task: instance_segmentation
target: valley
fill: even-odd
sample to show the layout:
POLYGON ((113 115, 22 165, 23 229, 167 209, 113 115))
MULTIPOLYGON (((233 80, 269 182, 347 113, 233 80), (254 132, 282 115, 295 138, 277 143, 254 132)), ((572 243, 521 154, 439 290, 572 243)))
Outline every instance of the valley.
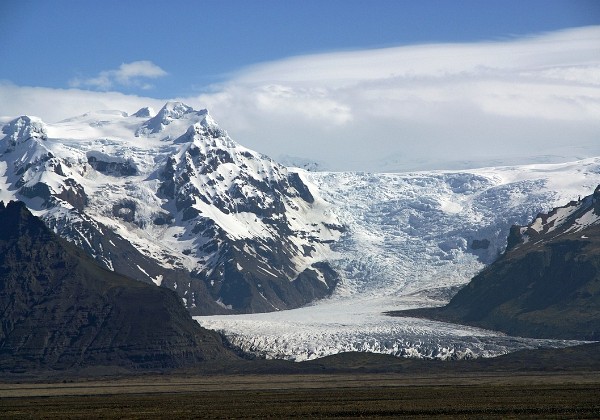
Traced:
POLYGON ((509 417, 528 418, 595 418, 600 410, 596 396, 600 390, 600 380, 598 374, 580 374, 542 375, 514 375, 490 374, 441 376, 437 375, 397 375, 383 374, 263 376, 173 377, 166 379, 161 377, 105 382, 80 382, 58 385, 0 386, 1 407, 0 418, 24 418, 28 416, 61 419, 82 418, 163 418, 170 415, 179 418, 252 418, 303 418, 314 416, 321 418, 353 418, 376 417, 445 418, 468 417, 505 418, 509 417))
POLYGON ((461 287, 504 252, 511 225, 527 225, 536 215, 590 193, 600 182, 600 157, 565 163, 486 168, 458 171, 432 171, 408 173, 316 172, 285 167, 234 142, 205 109, 198 111, 180 102, 168 102, 158 113, 146 107, 131 115, 121 111, 94 111, 51 125, 32 117, 18 117, 3 127, 0 159, 3 169, 0 197, 4 200, 20 199, 55 232, 84 251, 104 268, 157 287, 173 289, 200 326, 219 332, 232 347, 258 358, 305 361, 345 352, 367 352, 414 358, 448 360, 493 357, 523 349, 561 348, 583 343, 576 340, 518 337, 491 330, 412 317, 392 318, 386 312, 445 305, 461 287))

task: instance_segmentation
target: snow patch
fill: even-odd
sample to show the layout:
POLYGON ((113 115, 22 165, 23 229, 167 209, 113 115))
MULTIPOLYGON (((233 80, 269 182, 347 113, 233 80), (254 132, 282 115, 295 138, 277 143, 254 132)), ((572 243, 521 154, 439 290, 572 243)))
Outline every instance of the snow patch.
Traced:
POLYGON ((163 279, 163 275, 159 275, 154 278, 151 278, 151 279, 155 285, 160 287, 162 283, 163 279))
POLYGON ((232 305, 228 305, 224 304, 221 298, 219 298, 216 302, 218 305, 225 309, 231 310, 233 309, 232 305))

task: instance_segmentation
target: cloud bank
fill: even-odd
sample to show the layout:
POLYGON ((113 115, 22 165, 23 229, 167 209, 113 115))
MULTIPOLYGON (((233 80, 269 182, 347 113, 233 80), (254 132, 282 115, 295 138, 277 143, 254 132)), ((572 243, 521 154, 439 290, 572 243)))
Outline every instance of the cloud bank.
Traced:
POLYGON ((120 110, 131 113, 143 107, 149 106, 159 110, 164 104, 164 100, 128 95, 116 92, 99 92, 77 89, 56 89, 41 87, 24 87, 5 82, 0 82, 0 123, 22 115, 37 116, 50 123, 57 122, 70 117, 81 115, 88 111, 101 110, 120 110))
POLYGON ((291 58, 246 69, 220 88, 219 92, 200 98, 230 130, 276 156, 280 153, 323 160, 333 169, 376 170, 401 170, 470 167, 491 164, 555 161, 600 153, 600 27, 587 27, 511 40, 462 44, 419 45, 363 51, 352 51, 291 58))
MULTIPOLYGON (((454 169, 489 165, 561 161, 600 154, 600 25, 493 42, 418 45, 359 51, 350 51, 295 57, 242 69, 225 83, 213 87, 209 93, 181 99, 198 108, 207 107, 219 122, 238 142, 277 158, 283 155, 322 162, 331 170, 384 171, 430 169, 454 169)), ((160 107, 160 101, 108 92, 98 93, 75 89, 63 90, 18 87, 0 84, 0 115, 35 114, 51 121, 82 113, 82 107, 115 108, 131 112, 144 105, 160 107)), ((114 84, 133 80, 142 73, 121 68, 119 73, 110 73, 109 78, 114 84)))

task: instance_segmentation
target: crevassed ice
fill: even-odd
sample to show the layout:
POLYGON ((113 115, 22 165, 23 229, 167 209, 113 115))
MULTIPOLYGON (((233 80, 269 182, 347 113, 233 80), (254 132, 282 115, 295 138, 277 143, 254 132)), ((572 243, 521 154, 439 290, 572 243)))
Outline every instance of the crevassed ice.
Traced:
POLYGON ((567 346, 575 342, 559 340, 538 340, 505 336, 500 333, 474 328, 411 318, 393 318, 383 315, 384 311, 441 305, 449 300, 453 286, 461 286, 504 250, 510 225, 528 223, 541 211, 547 211, 593 191, 600 182, 600 158, 562 164, 491 168, 459 172, 427 172, 404 174, 336 173, 311 173, 312 181, 320 187, 323 197, 335 205, 335 214, 347 225, 348 231, 336 246, 337 256, 332 262, 344 279, 331 297, 304 308, 264 314, 200 317, 194 318, 202 325, 222 332, 234 345, 267 358, 280 358, 299 361, 316 358, 345 351, 368 351, 410 357, 446 359, 494 356, 525 348, 567 346), (488 241, 488 248, 472 249, 473 240, 488 241))

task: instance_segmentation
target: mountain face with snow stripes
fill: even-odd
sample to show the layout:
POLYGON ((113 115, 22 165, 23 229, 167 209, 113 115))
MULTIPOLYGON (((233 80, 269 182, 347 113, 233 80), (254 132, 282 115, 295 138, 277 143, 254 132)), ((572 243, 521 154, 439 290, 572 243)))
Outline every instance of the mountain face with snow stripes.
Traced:
POLYGON ((93 366, 101 367, 103 374, 127 370, 166 369, 229 363, 238 358, 223 346, 222 340, 216 333, 202 329, 185 310, 176 294, 169 290, 133 280, 102 268, 82 251, 50 231, 43 221, 31 214, 22 202, 10 202, 6 205, 0 201, 0 307, 2 311, 2 322, 0 328, 0 370, 3 374, 68 371, 74 374, 78 369, 93 366))
POLYGON ((562 236, 585 231, 595 225, 600 225, 600 187, 599 185, 591 195, 571 201, 564 206, 557 207, 546 213, 539 213, 532 222, 524 226, 520 226, 516 225, 512 227, 507 242, 507 250, 511 250, 519 247, 525 244, 544 244, 551 240, 559 239, 562 236))
POLYGON ((600 185, 593 194, 537 215, 531 223, 523 226, 516 225, 511 229, 506 253, 476 276, 444 307, 403 312, 407 315, 426 315, 436 319, 473 325, 524 337, 596 340, 600 339, 600 185))
POLYGON ((197 111, 181 102, 169 102, 155 115, 147 108, 130 115, 120 111, 103 111, 88 113, 51 125, 34 117, 20 116, 3 126, 0 141, 0 200, 22 200, 56 232, 83 249, 104 267, 136 279, 175 290, 193 314, 260 312, 293 308, 330 294, 338 281, 337 274, 326 261, 332 253, 330 246, 340 238, 343 227, 304 172, 285 168, 267 157, 237 144, 214 121, 207 110, 197 111))

